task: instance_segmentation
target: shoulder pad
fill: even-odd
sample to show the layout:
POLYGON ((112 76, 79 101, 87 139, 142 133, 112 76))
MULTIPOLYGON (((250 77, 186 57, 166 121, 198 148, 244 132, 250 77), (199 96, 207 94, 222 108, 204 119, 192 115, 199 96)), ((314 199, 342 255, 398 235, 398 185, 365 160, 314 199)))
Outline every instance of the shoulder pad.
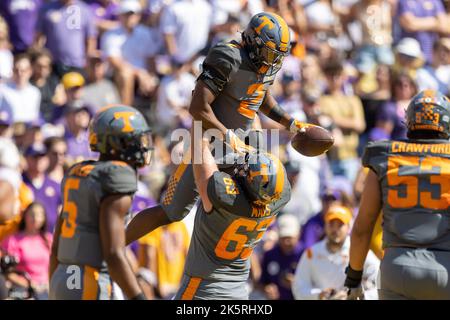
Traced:
POLYGON ((118 161, 109 161, 104 163, 104 164, 99 171, 99 176, 102 187, 104 193, 109 194, 134 194, 137 190, 137 174, 134 168, 133 168, 124 162, 118 161))
POLYGON ((216 171, 208 182, 208 189, 207 187, 208 196, 214 208, 218 210, 223 209, 231 213, 239 211, 239 215, 245 215, 251 212, 251 207, 247 200, 245 195, 242 190, 231 177, 231 176, 224 172, 216 171))
POLYGON ((369 142, 364 151, 362 158, 362 165, 371 169, 375 171, 378 175, 380 172, 380 164, 386 162, 386 158, 389 152, 390 144, 391 146, 391 141, 383 140, 384 141, 369 142))
POLYGON ((228 82, 234 73, 238 70, 242 60, 241 56, 239 44, 232 42, 228 43, 220 43, 213 47, 209 52, 203 63, 203 67, 202 72, 198 78, 205 82, 215 95, 222 91, 227 82, 228 82))

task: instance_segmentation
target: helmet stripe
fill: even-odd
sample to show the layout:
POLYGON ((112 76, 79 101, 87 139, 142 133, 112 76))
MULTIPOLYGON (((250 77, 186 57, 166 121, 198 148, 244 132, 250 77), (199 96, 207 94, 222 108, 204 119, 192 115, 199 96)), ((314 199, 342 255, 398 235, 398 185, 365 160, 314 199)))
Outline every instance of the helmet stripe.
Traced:
POLYGON ((277 178, 276 176, 275 194, 281 194, 284 184, 284 176, 283 167, 281 162, 278 158, 273 155, 269 153, 267 153, 267 155, 273 162, 276 168, 276 172, 277 178))
POLYGON ((281 37, 280 50, 283 51, 287 51, 288 46, 290 41, 290 35, 289 28, 287 24, 284 19, 280 16, 276 14, 272 14, 277 21, 280 27, 281 31, 281 37))

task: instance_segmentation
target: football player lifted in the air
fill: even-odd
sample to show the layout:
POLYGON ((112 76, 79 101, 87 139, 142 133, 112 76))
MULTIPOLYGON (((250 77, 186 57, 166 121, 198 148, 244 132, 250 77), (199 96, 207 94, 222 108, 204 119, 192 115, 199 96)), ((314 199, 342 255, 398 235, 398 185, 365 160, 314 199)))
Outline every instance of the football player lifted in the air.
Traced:
POLYGON ((116 282, 128 299, 145 299, 137 280, 125 256, 125 219, 132 203, 132 198, 137 189, 137 168, 150 164, 152 146, 151 133, 144 117, 134 108, 122 105, 116 105, 100 109, 91 122, 89 137, 91 150, 100 152, 99 161, 83 161, 71 167, 62 182, 63 206, 55 231, 50 260, 50 299, 79 300, 112 299, 112 281, 116 282))
MULTIPOLYGON (((293 118, 282 109, 271 95, 269 89, 282 65, 283 59, 290 53, 290 31, 285 21, 278 15, 271 13, 259 13, 252 17, 248 25, 242 34, 242 40, 238 42, 220 43, 211 49, 204 61, 202 70, 195 87, 190 107, 190 112, 195 121, 201 121, 203 129, 217 129, 222 139, 232 148, 232 152, 241 154, 256 145, 250 146, 246 144, 252 142, 251 136, 256 132, 253 130, 256 114, 260 111, 289 130, 295 133, 309 126, 293 118)), ((141 237, 159 226, 183 219, 194 205, 199 196, 194 181, 192 166, 187 155, 169 180, 168 188, 162 198, 161 205, 143 210, 133 218, 127 229, 127 243, 131 242, 141 237)), ((228 164, 224 164, 220 169, 224 168, 228 164)))

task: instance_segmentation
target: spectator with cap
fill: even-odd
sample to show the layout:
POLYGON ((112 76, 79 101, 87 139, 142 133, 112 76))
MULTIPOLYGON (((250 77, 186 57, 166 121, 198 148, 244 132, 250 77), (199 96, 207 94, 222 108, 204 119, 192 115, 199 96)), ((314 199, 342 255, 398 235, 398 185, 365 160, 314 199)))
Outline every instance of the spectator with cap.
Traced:
POLYGON ((0 81, 4 81, 10 79, 12 75, 14 57, 11 51, 11 44, 9 40, 9 29, 7 24, 0 14, 0 81))
POLYGON ((419 68, 424 64, 425 60, 423 53, 420 47, 420 43, 416 39, 412 38, 403 38, 397 45, 395 48, 395 63, 392 69, 394 73, 408 73, 414 80, 416 77, 418 67, 419 68))
POLYGON ((0 85, 0 95, 2 95, 4 100, 9 104, 13 112, 13 118, 14 122, 29 122, 39 119, 39 112, 41 96, 39 90, 30 83, 32 73, 31 62, 29 56, 24 54, 19 54, 14 58, 13 76, 11 81, 0 85))
POLYGON ((52 58, 50 53, 47 49, 43 49, 31 54, 31 60, 33 71, 31 79, 31 83, 38 88, 41 94, 40 109, 41 117, 47 122, 51 122, 53 115, 55 106, 63 104, 65 99, 65 95, 63 86, 56 75, 52 74, 52 58))
POLYGON ((115 82, 118 88, 123 103, 130 105, 134 103, 135 92, 145 95, 151 95, 156 85, 156 80, 155 75, 149 72, 152 66, 152 59, 160 50, 160 42, 157 35, 151 32, 150 28, 141 24, 140 23, 142 8, 140 4, 137 0, 125 0, 120 3, 118 10, 120 26, 105 33, 101 38, 101 48, 105 57, 113 69, 114 73, 115 82))
POLYGON ((86 65, 86 61, 87 57, 95 53, 97 46, 97 31, 95 25, 95 20, 87 4, 79 0, 57 0, 45 4, 40 11, 36 27, 37 32, 35 42, 35 48, 41 48, 45 45, 50 51, 54 60, 54 72, 60 77, 66 73, 72 71, 77 71, 81 72, 86 65))
POLYGON ((344 205, 348 206, 350 204, 349 195, 343 191, 335 188, 328 188, 321 194, 322 210, 312 217, 302 226, 301 233, 301 241, 304 247, 308 248, 312 246, 323 239, 325 236, 324 224, 325 226, 324 216, 331 206, 336 205, 344 205))
POLYGON ((92 117, 92 113, 89 107, 80 103, 75 102, 66 106, 64 115, 65 133, 64 138, 67 143, 68 148, 67 157, 68 164, 71 165, 76 162, 92 159, 96 158, 97 153, 92 152, 89 147, 88 130, 89 123, 92 117))
POLYGON ((45 0, 24 0, 20 1, 14 0, 2 0, 0 3, 0 15, 4 17, 8 24, 10 31, 10 36, 14 51, 15 54, 25 52, 33 44, 35 33, 35 27, 38 17, 38 13, 45 0))
MULTIPOLYGON (((328 209, 324 218, 325 222, 325 239, 306 249, 301 258, 296 270, 292 288, 293 295, 298 300, 342 300, 346 299, 347 295, 344 289, 345 273, 345 269, 348 265, 349 257, 350 239, 349 234, 352 218, 352 214, 349 208, 339 205, 334 205, 328 209)), ((375 282, 379 266, 379 261, 372 252, 369 252, 364 268, 363 283, 363 287, 368 291, 371 289, 370 295, 366 294, 366 298, 372 297, 375 289, 375 282)))
MULTIPOLYGON (((62 121, 64 116, 65 112, 73 106, 84 106, 88 104, 84 102, 83 98, 85 79, 80 73, 76 72, 69 72, 64 75, 61 80, 62 85, 64 89, 65 100, 65 104, 54 108, 52 118, 52 123, 58 123, 62 121)), ((91 108, 90 105, 86 107, 91 108)))
POLYGON ((416 80, 419 91, 422 91, 428 89, 439 91, 444 94, 448 94, 450 89, 450 38, 442 38, 434 42, 431 62, 417 70, 417 76, 416 80))
POLYGON ((303 251, 303 246, 299 243, 300 227, 298 220, 295 216, 284 214, 277 219, 278 231, 278 242, 275 247, 263 254, 262 261, 262 272, 260 280, 263 290, 267 299, 272 300, 293 300, 291 288, 296 268, 303 251))
POLYGON ((105 77, 107 65, 101 56, 90 57, 87 70, 88 82, 86 86, 83 88, 82 99, 84 101, 92 107, 92 111, 95 112, 106 105, 117 104, 121 102, 119 93, 116 87, 112 81, 105 77))
POLYGON ((32 190, 34 197, 34 201, 39 202, 44 206, 47 214, 47 231, 53 232, 60 209, 61 203, 61 199, 60 182, 56 182, 48 176, 47 172, 49 165, 46 147, 42 144, 35 143, 27 148, 25 152, 26 168, 23 174, 23 182, 32 190))
POLYGON ((44 144, 47 150, 47 154, 49 159, 49 166, 47 170, 48 176, 55 181, 61 182, 64 177, 66 161, 65 160, 67 152, 67 144, 64 138, 62 137, 53 136, 48 138, 44 140, 44 144))
POLYGON ((447 21, 443 4, 441 0, 412 1, 408 0, 398 0, 397 17, 393 20, 398 22, 400 29, 400 38, 404 38, 407 37, 417 39, 427 61, 431 61, 432 55, 432 48, 440 33, 447 33, 448 26, 446 24, 447 21))

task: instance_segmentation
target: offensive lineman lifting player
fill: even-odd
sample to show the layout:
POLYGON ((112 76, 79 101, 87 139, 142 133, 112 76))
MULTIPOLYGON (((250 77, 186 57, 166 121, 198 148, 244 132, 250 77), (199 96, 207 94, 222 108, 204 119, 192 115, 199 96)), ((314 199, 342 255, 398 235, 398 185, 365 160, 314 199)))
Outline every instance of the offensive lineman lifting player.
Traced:
MULTIPOLYGON (((259 13, 252 17, 248 25, 242 34, 242 42, 232 41, 228 43, 220 43, 211 49, 203 64, 203 70, 198 79, 193 95, 190 107, 190 112, 194 119, 201 122, 204 130, 211 129, 216 129, 220 131, 222 140, 226 141, 236 153, 243 154, 251 149, 245 142, 254 131, 251 130, 257 112, 260 111, 289 130, 294 133, 302 130, 309 125, 297 121, 289 115, 279 106, 271 95, 269 89, 282 65, 283 59, 290 53, 290 36, 289 29, 285 21, 278 15, 271 13, 259 13)), ((168 188, 162 198, 161 205, 143 210, 135 216, 128 226, 127 231, 127 243, 131 243, 159 226, 183 219, 189 212, 199 197, 194 181, 192 166, 186 156, 169 180, 168 188)))

